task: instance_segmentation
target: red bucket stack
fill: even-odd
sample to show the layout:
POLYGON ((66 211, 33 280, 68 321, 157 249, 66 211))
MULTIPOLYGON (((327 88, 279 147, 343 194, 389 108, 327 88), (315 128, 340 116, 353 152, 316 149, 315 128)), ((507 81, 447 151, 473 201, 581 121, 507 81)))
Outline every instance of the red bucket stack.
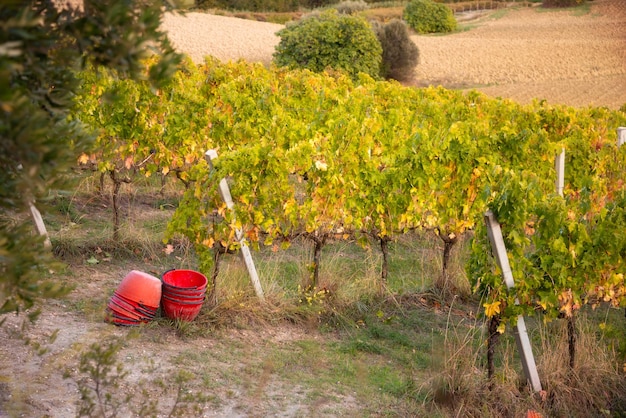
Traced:
POLYGON ((167 317, 171 319, 178 319, 186 321, 192 321, 199 313, 202 307, 205 297, 208 280, 204 275, 196 271, 190 270, 171 270, 166 272, 162 276, 162 294, 161 301, 162 313, 167 317))
POLYGON ((127 274, 111 297, 107 306, 107 320, 115 324, 129 326, 137 325, 151 321, 154 318, 159 307, 162 296, 162 286, 161 281, 157 278, 141 271, 133 270, 127 274))

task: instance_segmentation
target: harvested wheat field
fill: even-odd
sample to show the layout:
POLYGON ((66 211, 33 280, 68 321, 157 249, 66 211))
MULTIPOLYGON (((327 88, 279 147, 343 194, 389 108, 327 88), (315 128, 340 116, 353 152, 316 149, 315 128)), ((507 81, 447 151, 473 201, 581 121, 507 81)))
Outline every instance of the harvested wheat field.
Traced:
MULTIPOLYGON (((471 20, 463 20, 461 26, 467 30, 444 36, 412 36, 420 51, 420 63, 416 69, 415 80, 410 83, 417 86, 440 85, 451 88, 474 88, 492 96, 506 97, 525 104, 537 97, 550 103, 577 106, 591 105, 618 108, 626 103, 626 0, 597 0, 592 2, 588 11, 574 10, 546 10, 539 7, 529 8, 515 8, 488 13, 471 20)), ((270 64, 275 46, 280 40, 275 34, 283 25, 198 13, 189 13, 185 16, 166 15, 163 28, 167 31, 174 46, 198 63, 208 54, 225 61, 242 59, 270 64)))

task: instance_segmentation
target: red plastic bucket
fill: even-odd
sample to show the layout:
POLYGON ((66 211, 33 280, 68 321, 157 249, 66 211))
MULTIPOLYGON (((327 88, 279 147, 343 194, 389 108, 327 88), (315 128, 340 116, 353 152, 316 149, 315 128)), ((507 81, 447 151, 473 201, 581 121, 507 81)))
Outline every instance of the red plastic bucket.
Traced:
POLYGON ((188 303, 176 302, 172 301, 165 297, 162 300, 162 309, 165 316, 171 319, 178 319, 186 321, 191 321, 195 319, 200 312, 202 307, 202 303, 188 303))
POLYGON ((145 305, 129 300, 118 294, 114 293, 110 300, 123 307, 128 310, 148 316, 154 317, 158 308, 151 308, 145 305))
POLYGON ((128 273, 119 285, 116 291, 117 294, 135 302, 143 304, 154 308, 158 308, 162 290, 162 284, 159 279, 144 272, 133 270, 128 273))
POLYGON ((172 288, 164 286, 163 293, 168 295, 172 297, 176 297, 180 296, 185 298, 188 297, 193 297, 200 298, 204 296, 206 292, 206 288, 199 290, 194 289, 192 290, 184 290, 177 288, 172 288))
POLYGON ((179 270, 173 269, 162 274, 161 279, 163 284, 162 288, 161 305, 163 314, 168 318, 189 321, 195 319, 201 310, 204 300, 208 281, 205 275, 199 272, 192 270, 179 270))
POLYGON ((160 305, 162 294, 162 282, 156 277, 144 272, 136 270, 131 270, 123 279, 118 286, 116 290, 109 300, 105 319, 109 322, 119 325, 131 326, 149 322, 154 318, 160 305))
POLYGON ((173 297, 166 294, 164 294, 161 301, 166 300, 170 302, 184 304, 202 304, 204 301, 204 296, 199 298, 191 298, 173 297))
POLYGON ((199 272, 192 270, 169 270, 162 275, 162 280, 164 287, 174 290, 205 290, 208 283, 206 276, 199 272))

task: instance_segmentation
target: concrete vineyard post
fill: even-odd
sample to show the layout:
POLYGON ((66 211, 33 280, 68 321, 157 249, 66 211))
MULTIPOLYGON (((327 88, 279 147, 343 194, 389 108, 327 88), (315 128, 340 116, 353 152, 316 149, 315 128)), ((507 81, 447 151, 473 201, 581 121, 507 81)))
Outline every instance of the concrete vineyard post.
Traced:
POLYGON ((44 243, 45 248, 51 248, 51 242, 45 225, 41 214, 34 204, 33 202, 29 202, 29 207, 32 218, 34 222, 39 235, 46 237, 44 243))
POLYGON ((618 147, 626 143, 626 127, 618 127, 617 130, 617 143, 618 147))
MULTIPOLYGON (((238 228, 236 230, 236 237, 240 245, 243 258, 257 296, 261 301, 265 301, 264 294, 256 268, 249 248, 246 244, 242 229, 238 228)), ((219 187, 220 193, 229 210, 234 210, 234 202, 233 202, 229 187, 225 178, 220 180, 219 187)), ((207 151, 204 155, 212 170, 213 167, 213 161, 217 159, 217 151, 213 149, 207 151)))
MULTIPOLYGON (((538 392, 543 391, 537 370, 532 349, 523 316, 517 316, 517 322, 514 327, 514 331, 516 342, 521 359, 523 368, 527 381, 531 384, 533 391, 538 392)), ((494 255, 501 270, 504 281, 508 289, 514 289, 514 281, 509 262, 500 226, 495 216, 491 211, 486 211, 484 218, 487 228, 488 235, 494 255)), ((518 303, 516 298, 516 305, 518 303)))
POLYGON ((559 195, 563 197, 564 183, 564 179, 565 157, 565 149, 563 149, 561 153, 557 156, 555 160, 556 178, 556 190, 559 195))

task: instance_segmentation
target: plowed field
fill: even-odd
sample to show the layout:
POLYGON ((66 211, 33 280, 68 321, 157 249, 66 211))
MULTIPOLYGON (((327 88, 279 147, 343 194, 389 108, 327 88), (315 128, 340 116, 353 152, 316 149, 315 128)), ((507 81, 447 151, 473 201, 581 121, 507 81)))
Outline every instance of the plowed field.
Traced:
MULTIPOLYGON (((415 78, 410 84, 419 86, 438 85, 454 88, 475 88, 489 95, 509 98, 524 103, 536 98, 550 102, 575 106, 597 105, 617 108, 626 103, 626 0, 594 0, 588 10, 547 10, 539 7, 527 8, 515 8, 484 14, 474 19, 462 21, 463 31, 445 36, 411 35, 420 50, 420 63, 416 69, 415 78)), ((188 54, 196 61, 201 61, 206 54, 225 61, 243 59, 269 64, 279 38, 274 34, 283 26, 275 24, 199 13, 190 13, 185 16, 167 15, 163 24, 176 48, 188 54)))

